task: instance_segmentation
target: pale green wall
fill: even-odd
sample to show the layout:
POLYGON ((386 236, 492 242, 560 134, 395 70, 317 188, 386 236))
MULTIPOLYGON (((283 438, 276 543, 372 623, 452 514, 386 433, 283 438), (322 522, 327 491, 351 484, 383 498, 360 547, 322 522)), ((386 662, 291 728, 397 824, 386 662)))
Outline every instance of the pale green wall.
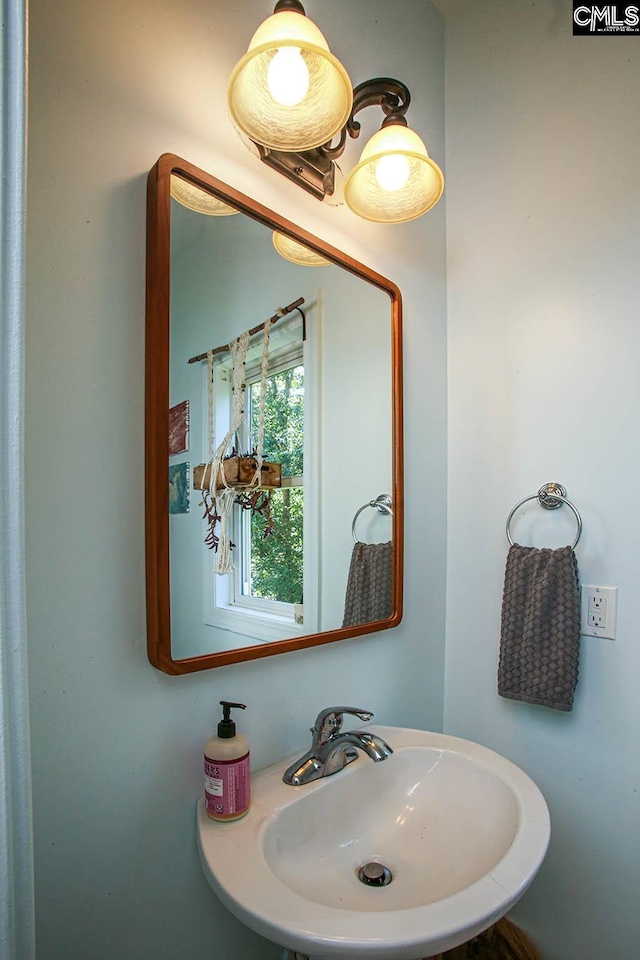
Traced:
MULTIPOLYGON (((441 729, 443 694, 446 476, 445 445, 444 203, 423 220, 401 227, 368 226, 343 208, 330 210, 266 169, 247 153, 226 119, 225 81, 247 44, 249 31, 273 8, 260 0, 225 3, 215 0, 90 0, 33 0, 31 5, 26 434, 28 613, 39 960, 111 960, 276 957, 278 950, 248 932, 221 907, 203 879, 194 844, 194 807, 201 788, 201 752, 223 696, 249 704, 242 721, 258 767, 304 745, 316 710, 331 702, 351 701, 374 710, 381 721, 441 729), (395 280, 404 293, 408 535, 405 620, 397 630, 335 645, 183 678, 167 678, 147 664, 145 646, 143 520, 143 429, 145 181, 150 166, 167 150, 184 156, 395 280), (424 595, 435 598, 425 619, 424 595)), ((443 36, 440 16, 423 0, 397 0, 392 16, 381 0, 307 0, 307 12, 323 27, 339 57, 349 64, 354 83, 379 74, 401 77, 415 93, 410 115, 436 159, 443 160, 443 36)))
MULTIPOLYGON (((549 857, 515 916, 534 933, 545 960, 595 960, 637 957, 639 928, 637 898, 640 858, 640 768, 638 762, 640 649, 634 615, 640 570, 637 543, 639 473, 638 434, 640 333, 638 302, 640 42, 638 37, 572 38, 570 3, 480 0, 471 4, 453 4, 447 24, 446 77, 449 379, 449 557, 445 729, 487 744, 521 765, 539 784, 550 806, 552 829, 549 857), (567 715, 498 698, 495 681, 506 542, 504 524, 513 505, 551 479, 565 484, 585 523, 577 554, 583 583, 619 586, 617 641, 584 638, 575 708, 567 715)), ((567 510, 536 527, 539 546, 569 542, 576 528, 567 510)), ((519 536, 526 536, 528 524, 520 519, 519 536)))

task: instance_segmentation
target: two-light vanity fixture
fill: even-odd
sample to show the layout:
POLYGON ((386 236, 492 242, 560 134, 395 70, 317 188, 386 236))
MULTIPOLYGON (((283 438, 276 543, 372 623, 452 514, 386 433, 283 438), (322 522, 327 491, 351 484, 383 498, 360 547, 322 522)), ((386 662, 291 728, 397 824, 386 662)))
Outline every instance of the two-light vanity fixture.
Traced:
POLYGON ((346 203, 354 213, 368 220, 391 223, 405 222, 421 216, 435 205, 443 192, 444 180, 441 170, 429 156, 421 138, 407 126, 405 116, 411 99, 407 86, 392 78, 377 78, 360 83, 354 90, 344 67, 331 52, 323 35, 306 15, 300 0, 277 0, 273 15, 263 22, 253 36, 247 52, 233 69, 228 90, 228 105, 235 124, 254 142, 263 161, 321 200, 335 190, 335 162, 344 152, 347 136, 358 138, 361 126, 354 116, 367 106, 379 105, 385 116, 380 129, 367 143, 358 162, 348 175, 344 189, 346 203))
MULTIPOLYGON (((430 210, 441 197, 445 181, 440 168, 429 156, 421 138, 407 126, 406 115, 410 102, 410 92, 404 84, 392 78, 374 78, 353 88, 344 67, 331 52, 323 35, 306 15, 300 0, 277 0, 273 15, 263 22, 253 36, 247 52, 233 69, 228 88, 228 104, 234 123, 255 144, 261 160, 321 200, 334 194, 336 161, 343 154, 347 137, 359 138, 361 127, 355 116, 365 107, 379 105, 385 117, 379 131, 372 136, 344 184, 344 199, 353 212, 366 219, 387 224, 413 220, 430 210)), ((171 175, 171 193, 175 200, 196 212, 214 216, 230 216, 240 211, 177 176, 171 175)), ((273 235, 274 248, 285 258, 303 266, 325 266, 331 261, 277 230, 273 235)))

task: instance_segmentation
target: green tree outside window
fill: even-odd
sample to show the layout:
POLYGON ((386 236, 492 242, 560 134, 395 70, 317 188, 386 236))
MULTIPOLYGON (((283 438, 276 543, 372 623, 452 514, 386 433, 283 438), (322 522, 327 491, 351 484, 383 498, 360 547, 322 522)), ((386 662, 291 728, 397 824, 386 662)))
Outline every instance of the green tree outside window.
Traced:
MULTIPOLYGON (((265 518, 259 514, 249 514, 251 526, 250 547, 250 594, 255 597, 289 603, 302 602, 303 583, 303 486, 294 486, 272 491, 271 511, 275 532, 264 538, 265 518)), ((281 463, 283 477, 303 477, 304 417, 304 367, 300 364, 273 374, 267 378, 266 389, 263 454, 265 459, 281 463)), ((251 436, 257 437, 260 408, 261 382, 257 381, 249 387, 251 436)))

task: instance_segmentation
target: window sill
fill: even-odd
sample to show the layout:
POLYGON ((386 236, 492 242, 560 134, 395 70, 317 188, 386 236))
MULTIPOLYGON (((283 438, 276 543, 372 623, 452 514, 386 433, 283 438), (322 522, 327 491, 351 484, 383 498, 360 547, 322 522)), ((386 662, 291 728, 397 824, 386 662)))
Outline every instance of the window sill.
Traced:
POLYGON ((222 607, 218 607, 205 618, 206 623, 217 628, 244 635, 266 642, 305 636, 316 631, 314 627, 308 623, 298 624, 294 622, 292 618, 254 611, 234 605, 229 605, 222 607))

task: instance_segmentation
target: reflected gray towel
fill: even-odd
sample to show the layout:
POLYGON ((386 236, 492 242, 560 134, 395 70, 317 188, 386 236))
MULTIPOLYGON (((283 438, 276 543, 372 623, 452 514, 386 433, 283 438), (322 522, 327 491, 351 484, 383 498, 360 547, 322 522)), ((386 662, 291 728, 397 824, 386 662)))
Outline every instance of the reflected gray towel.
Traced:
POLYGON ((498 676, 498 691, 501 696, 564 711, 571 711, 578 677, 580 638, 580 596, 577 561, 571 546, 555 549, 540 549, 513 544, 509 550, 506 566, 502 609, 501 640, 498 676))
POLYGON ((390 617, 392 610, 392 543, 366 544, 358 542, 353 547, 346 592, 343 627, 372 622, 390 617))

